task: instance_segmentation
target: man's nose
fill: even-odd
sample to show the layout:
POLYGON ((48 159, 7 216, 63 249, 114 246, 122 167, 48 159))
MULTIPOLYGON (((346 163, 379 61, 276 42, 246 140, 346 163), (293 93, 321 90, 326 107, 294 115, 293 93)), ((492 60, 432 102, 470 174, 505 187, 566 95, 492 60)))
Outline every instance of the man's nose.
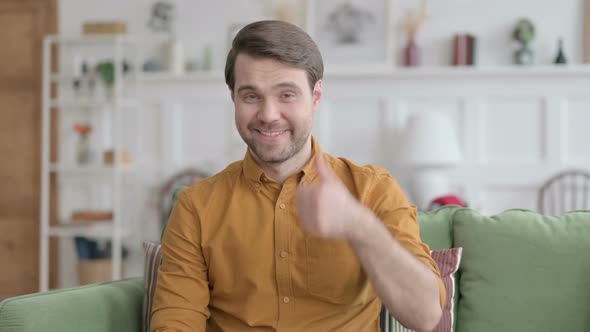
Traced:
POLYGON ((276 121, 280 119, 280 109, 276 102, 271 100, 267 99, 261 104, 261 107, 257 115, 258 119, 263 122, 270 123, 276 121))

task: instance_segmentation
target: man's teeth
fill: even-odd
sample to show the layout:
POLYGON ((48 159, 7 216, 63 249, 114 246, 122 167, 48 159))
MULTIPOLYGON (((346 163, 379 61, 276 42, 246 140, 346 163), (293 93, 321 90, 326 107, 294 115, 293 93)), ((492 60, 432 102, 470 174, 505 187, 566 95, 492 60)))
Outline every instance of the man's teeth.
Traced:
POLYGON ((272 136, 277 136, 285 132, 287 130, 282 130, 284 131, 259 131, 262 135, 267 136, 274 137, 272 136))

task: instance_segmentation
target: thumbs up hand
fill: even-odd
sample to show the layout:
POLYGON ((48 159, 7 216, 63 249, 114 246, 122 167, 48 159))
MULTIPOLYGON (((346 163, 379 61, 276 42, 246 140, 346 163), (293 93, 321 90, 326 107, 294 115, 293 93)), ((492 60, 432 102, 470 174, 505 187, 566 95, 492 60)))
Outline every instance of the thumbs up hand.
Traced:
POLYGON ((329 166, 321 153, 314 160, 317 171, 318 180, 313 183, 306 183, 302 182, 299 186, 297 192, 297 207, 302 228, 306 231, 314 235, 325 238, 350 240, 356 231, 358 225, 358 221, 366 209, 358 201, 349 191, 329 166))

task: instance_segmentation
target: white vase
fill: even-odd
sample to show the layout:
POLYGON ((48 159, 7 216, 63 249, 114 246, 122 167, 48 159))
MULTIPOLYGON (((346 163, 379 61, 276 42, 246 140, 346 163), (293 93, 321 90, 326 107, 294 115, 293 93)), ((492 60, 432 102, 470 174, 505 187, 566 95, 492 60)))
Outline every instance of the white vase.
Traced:
POLYGON ((185 69, 184 48, 183 44, 179 41, 175 39, 171 39, 164 44, 164 63, 166 70, 175 75, 180 75, 184 73, 185 69))

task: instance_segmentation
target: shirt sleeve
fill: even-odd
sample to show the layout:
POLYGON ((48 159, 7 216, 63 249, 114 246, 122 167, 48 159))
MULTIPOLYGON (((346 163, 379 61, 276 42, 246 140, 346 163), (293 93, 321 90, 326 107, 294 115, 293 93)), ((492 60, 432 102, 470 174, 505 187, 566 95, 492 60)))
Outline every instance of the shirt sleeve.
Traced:
POLYGON ((152 306, 151 332, 175 331, 190 332, 205 331, 206 322, 210 315, 208 308, 210 296, 206 265, 200 243, 201 235, 200 221, 190 197, 191 187, 182 191, 169 219, 162 241, 162 263, 159 269, 157 284, 152 306))
POLYGON ((410 204, 396 181, 388 174, 378 175, 378 180, 370 194, 369 202, 372 202, 373 210, 376 214, 383 222, 395 239, 405 248, 426 265, 429 269, 433 271, 437 278, 439 283, 441 308, 444 308, 446 301, 446 290, 442 281, 439 268, 431 256, 428 245, 421 241, 417 216, 416 207, 410 204))

